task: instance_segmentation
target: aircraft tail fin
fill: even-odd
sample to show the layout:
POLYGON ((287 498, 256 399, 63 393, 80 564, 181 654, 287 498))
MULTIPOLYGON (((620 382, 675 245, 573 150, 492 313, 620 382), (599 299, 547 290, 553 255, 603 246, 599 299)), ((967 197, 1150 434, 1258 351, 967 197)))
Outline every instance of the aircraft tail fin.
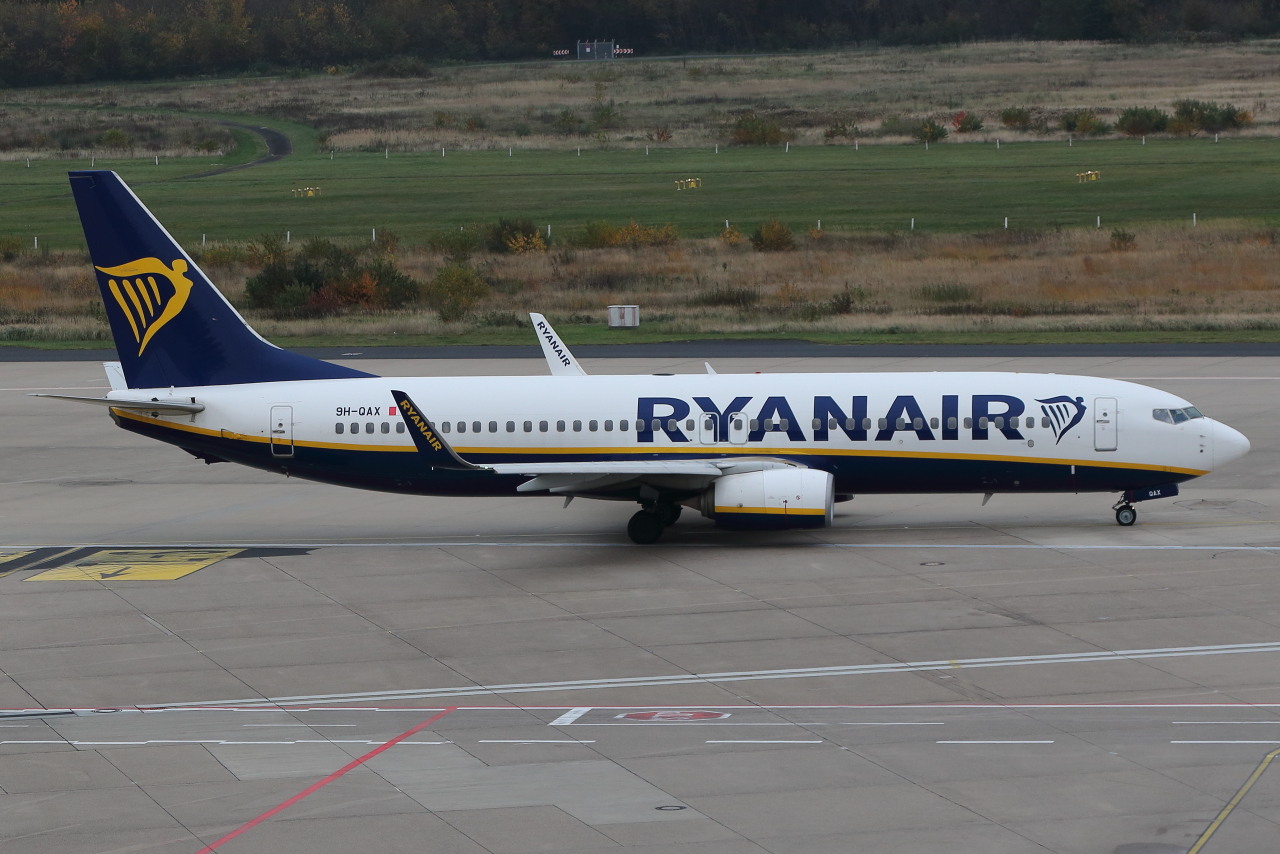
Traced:
POLYGON ((100 170, 69 172, 70 181, 125 378, 130 389, 365 377, 369 374, 285 351, 266 341, 253 330, 115 172, 100 170))

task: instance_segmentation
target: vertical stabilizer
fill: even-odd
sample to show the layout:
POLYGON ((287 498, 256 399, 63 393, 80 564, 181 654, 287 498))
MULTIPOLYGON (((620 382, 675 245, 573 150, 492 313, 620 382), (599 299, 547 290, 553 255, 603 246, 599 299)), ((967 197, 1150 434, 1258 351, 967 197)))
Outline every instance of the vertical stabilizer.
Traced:
POLYGON ((75 171, 68 174, 124 375, 130 388, 149 388, 363 377, 369 374, 284 351, 258 336, 115 172, 107 171, 75 171))

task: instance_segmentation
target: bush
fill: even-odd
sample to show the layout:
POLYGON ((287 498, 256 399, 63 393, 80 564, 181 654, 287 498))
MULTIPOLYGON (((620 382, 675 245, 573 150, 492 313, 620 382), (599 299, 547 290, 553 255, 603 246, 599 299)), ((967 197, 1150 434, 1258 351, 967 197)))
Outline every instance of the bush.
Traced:
POLYGON ((593 109, 591 115, 591 126, 598 130, 614 129, 622 120, 621 112, 617 109, 614 99, 610 98, 607 102, 600 102, 593 109))
POLYGON ((794 133, 783 129, 778 123, 759 118, 754 112, 747 112, 737 117, 731 130, 730 137, 733 144, 742 145, 777 145, 794 139, 794 133))
POLYGON ((889 116, 882 120, 878 133, 882 136, 913 136, 920 127, 920 122, 911 120, 905 120, 898 116, 889 116))
POLYGON ((1065 113, 1059 118, 1059 125, 1062 130, 1071 133, 1090 135, 1103 135, 1111 131, 1111 126, 1100 119, 1091 110, 1078 110, 1065 113))
POLYGON ((1031 111, 1023 107, 1009 107, 1002 111, 1001 116, 1001 121, 1004 126, 1012 129, 1026 131, 1031 127, 1032 121, 1032 116, 1031 111))
POLYGON ((246 281, 245 296, 251 307, 307 311, 311 313, 328 314, 347 308, 397 308, 418 299, 419 283, 398 268, 390 254, 378 251, 378 247, 372 244, 359 251, 321 239, 307 241, 298 253, 292 254, 277 235, 266 235, 247 254, 261 263, 261 271, 246 281), (374 254, 372 258, 363 261, 361 255, 374 254))
POLYGON ((756 251, 790 251, 794 249, 794 241, 790 229, 775 217, 757 227, 749 239, 756 251))
POLYGON ((577 132, 582 122, 572 110, 566 108, 554 119, 554 126, 560 133, 571 134, 577 132))
POLYGON ((962 111, 953 118, 952 125, 954 129, 957 133, 969 133, 983 130, 984 124, 981 118, 975 114, 962 111))
POLYGON ((1252 115, 1229 104, 1220 105, 1215 102, 1207 102, 1185 99, 1175 102, 1174 121, 1178 122, 1178 131, 1171 131, 1191 135, 1202 131, 1208 133, 1218 133, 1224 130, 1241 128, 1253 124, 1252 115))
POLYGON ((668 126, 657 126, 651 134, 647 134, 647 138, 652 141, 659 142, 668 142, 672 140, 673 135, 668 126))
POLYGON ((919 125, 913 133, 914 138, 921 142, 936 142, 946 138, 948 135, 948 131, 932 119, 927 119, 919 125))
POLYGON ((1118 228, 1113 230, 1110 236, 1110 247, 1112 251, 1127 251, 1135 248, 1136 239, 1134 234, 1118 228))
POLYGON ((643 226, 632 220, 626 226, 616 227, 606 221, 596 221, 585 224, 578 240, 579 244, 588 248, 626 247, 630 248, 669 245, 677 241, 679 237, 677 228, 670 224, 662 226, 643 226))
POLYGON ((1117 129, 1122 133, 1131 137, 1144 136, 1165 131, 1169 122, 1169 116, 1158 108, 1144 107, 1131 107, 1122 111, 1116 122, 1117 129))
POLYGON ((480 227, 474 225, 470 228, 433 234, 428 237, 427 245, 430 250, 442 254, 448 264, 465 264, 474 252, 479 250, 488 240, 488 226, 480 227))
POLYGON ((27 247, 26 242, 20 238, 14 237, 4 237, 0 239, 0 259, 7 261, 14 261, 27 247))
POLYGON ((217 243, 200 251, 198 255, 199 264, 206 267, 227 267, 237 264, 249 263, 249 252, 242 247, 230 244, 217 243))
MULTIPOLYGON (((496 253, 517 252, 515 247, 529 247, 536 241, 545 251, 546 245, 541 239, 537 226, 528 218, 503 218, 487 227, 486 245, 489 250, 496 253)), ((526 248, 523 248, 519 251, 530 251, 526 248)))
POLYGON ((853 312, 855 308, 867 299, 867 295, 862 287, 851 288, 847 283, 843 290, 835 294, 829 302, 829 314, 848 314, 853 312))
POLYGON ((117 128, 110 128, 98 137, 98 144, 107 149, 125 149, 131 146, 133 141, 129 135, 122 130, 117 128))
POLYGON ((737 228, 729 226, 723 230, 719 237, 724 243, 730 246, 736 246, 741 244, 744 238, 741 232, 737 228))
POLYGON ((442 267, 426 288, 426 299, 429 305, 437 310, 442 321, 455 322, 466 316, 474 306, 478 302, 488 295, 490 290, 486 282, 469 266, 458 264, 442 267))

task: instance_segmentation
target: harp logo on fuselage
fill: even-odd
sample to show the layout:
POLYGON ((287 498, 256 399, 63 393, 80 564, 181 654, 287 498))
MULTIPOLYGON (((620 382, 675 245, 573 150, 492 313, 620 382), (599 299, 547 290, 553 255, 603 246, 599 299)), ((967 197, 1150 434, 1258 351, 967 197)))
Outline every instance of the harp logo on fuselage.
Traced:
POLYGON ((183 258, 174 260, 171 267, 153 256, 112 267, 95 267, 107 277, 107 288, 123 313, 139 346, 138 353, 140 357, 156 333, 181 312, 187 301, 194 284, 186 275, 188 264, 183 258))

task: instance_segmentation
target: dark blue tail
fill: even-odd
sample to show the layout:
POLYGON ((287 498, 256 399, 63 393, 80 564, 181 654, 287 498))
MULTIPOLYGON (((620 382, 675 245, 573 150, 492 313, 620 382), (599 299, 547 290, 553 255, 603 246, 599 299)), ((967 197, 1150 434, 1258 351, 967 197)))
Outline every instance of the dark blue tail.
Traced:
POLYGON ((70 181, 125 377, 131 389, 365 377, 372 375, 285 351, 258 336, 115 172, 109 171, 69 172, 70 181))

